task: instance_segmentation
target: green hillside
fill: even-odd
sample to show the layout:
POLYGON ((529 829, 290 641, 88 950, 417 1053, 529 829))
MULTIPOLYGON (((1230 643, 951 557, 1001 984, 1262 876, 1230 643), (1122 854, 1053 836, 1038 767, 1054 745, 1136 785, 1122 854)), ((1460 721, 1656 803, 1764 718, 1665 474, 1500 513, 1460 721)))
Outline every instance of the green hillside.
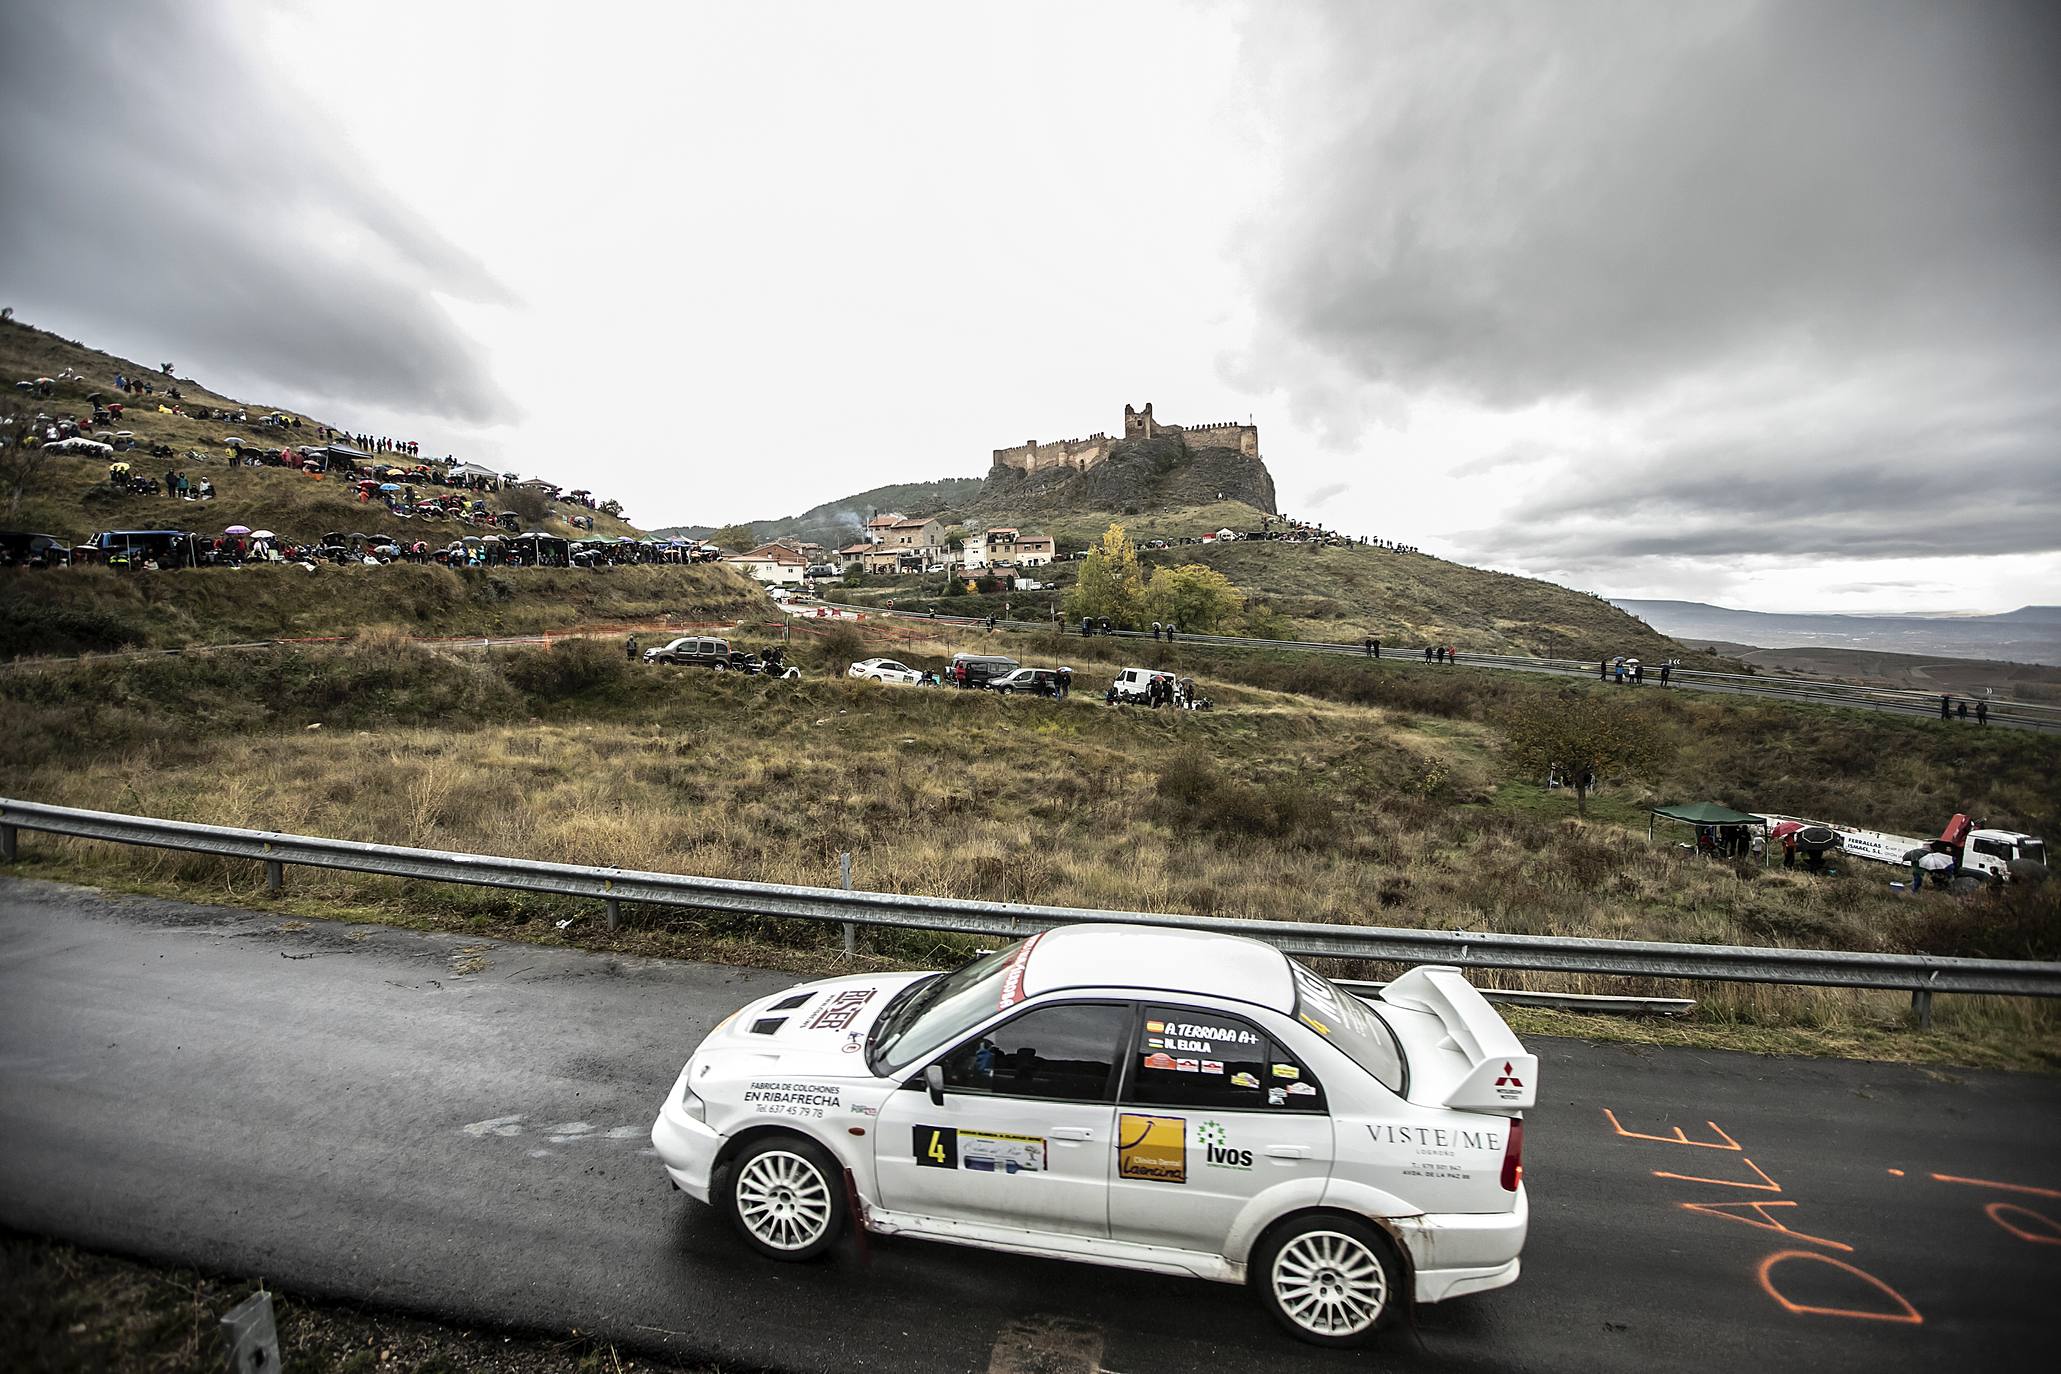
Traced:
POLYGON ((1585 658, 1624 654, 1655 660, 1670 656, 1691 659, 1683 647, 1597 596, 1537 580, 1474 568, 1426 555, 1366 546, 1333 547, 1282 542, 1241 542, 1144 552, 1147 565, 1199 563, 1215 568, 1288 623, 1299 637, 1350 641, 1374 635, 1391 644, 1445 643, 1465 651, 1585 658))
MULTIPOLYGON (((233 524, 274 530, 289 540, 312 542, 329 532, 389 535, 440 544, 471 530, 449 523, 395 519, 381 504, 359 502, 348 484, 280 468, 232 467, 225 439, 232 437, 264 449, 320 444, 319 425, 350 429, 345 417, 300 416, 302 428, 285 430, 256 422, 261 415, 297 412, 225 396, 188 377, 165 377, 151 368, 11 320, 0 323, 0 381, 7 383, 5 413, 21 423, 41 414, 91 419, 93 392, 125 406, 119 427, 134 432, 139 448, 118 455, 140 475, 159 478, 169 469, 212 481, 219 495, 206 503, 158 495, 130 495, 109 485, 106 458, 51 454, 38 467, 11 516, 5 509, 10 490, 0 490, 0 528, 50 534, 76 544, 100 529, 179 528, 212 535, 233 524), (246 409, 251 422, 240 424, 167 413, 159 407, 246 409), (156 396, 126 395, 112 385, 116 374, 150 379, 158 389, 156 396), (15 381, 53 378, 53 395, 44 397, 13 388, 15 381), (148 449, 160 443, 173 449, 172 458, 151 458, 148 449), (177 387, 184 399, 174 402, 163 394, 166 386, 177 387)), ((545 501, 531 493, 487 493, 486 499, 522 513, 524 529, 584 538, 568 521, 575 514, 593 517, 595 536, 636 535, 634 526, 582 507, 545 501)), ((572 471, 542 476, 579 480, 572 471)))

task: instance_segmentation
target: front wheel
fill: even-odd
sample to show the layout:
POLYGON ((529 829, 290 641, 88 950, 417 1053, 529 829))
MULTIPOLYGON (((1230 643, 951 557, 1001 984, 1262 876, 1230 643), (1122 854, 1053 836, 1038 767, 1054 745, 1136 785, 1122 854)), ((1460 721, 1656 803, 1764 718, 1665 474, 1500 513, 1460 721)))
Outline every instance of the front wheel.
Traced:
POLYGON ((781 1261, 802 1262, 819 1258, 835 1244, 844 1227, 845 1211, 841 1171, 822 1147, 795 1135, 765 1136, 742 1149, 729 1170, 722 1196, 725 1210, 746 1242, 762 1254, 781 1261))
POLYGON ((730 664, 718 662, 711 665, 714 670, 720 672, 728 671, 730 664))
POLYGON ((1312 1344, 1336 1347, 1361 1346, 1390 1320, 1402 1299, 1403 1270, 1392 1245, 1376 1227, 1356 1217, 1321 1215, 1302 1218, 1279 1227, 1263 1243, 1249 1272, 1249 1280, 1274 1318, 1296 1337, 1312 1344))

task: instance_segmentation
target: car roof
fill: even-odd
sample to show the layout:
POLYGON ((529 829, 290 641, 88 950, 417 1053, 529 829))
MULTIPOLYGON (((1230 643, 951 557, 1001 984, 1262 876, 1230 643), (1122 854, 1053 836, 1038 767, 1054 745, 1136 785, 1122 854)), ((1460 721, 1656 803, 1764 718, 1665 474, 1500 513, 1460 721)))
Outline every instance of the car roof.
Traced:
POLYGON ((1206 932, 1120 924, 1094 924, 1053 929, 1038 937, 1027 958, 1022 985, 1026 997, 1079 987, 1115 987, 1236 999, 1288 1014, 1294 1009, 1294 985, 1287 958, 1279 950, 1255 940, 1206 932))

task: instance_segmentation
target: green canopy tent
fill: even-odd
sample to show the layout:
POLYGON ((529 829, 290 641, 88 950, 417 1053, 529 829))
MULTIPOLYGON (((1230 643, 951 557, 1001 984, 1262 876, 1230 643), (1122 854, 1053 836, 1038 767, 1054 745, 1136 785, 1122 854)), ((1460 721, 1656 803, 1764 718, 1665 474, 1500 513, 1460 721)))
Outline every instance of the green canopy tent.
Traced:
POLYGON ((1761 817, 1744 813, 1714 802, 1694 802, 1654 807, 1649 815, 1648 842, 1652 842, 1657 819, 1664 818, 1698 828, 1728 826, 1741 826, 1760 829, 1763 834, 1763 866, 1768 862, 1766 839, 1767 822, 1761 817))

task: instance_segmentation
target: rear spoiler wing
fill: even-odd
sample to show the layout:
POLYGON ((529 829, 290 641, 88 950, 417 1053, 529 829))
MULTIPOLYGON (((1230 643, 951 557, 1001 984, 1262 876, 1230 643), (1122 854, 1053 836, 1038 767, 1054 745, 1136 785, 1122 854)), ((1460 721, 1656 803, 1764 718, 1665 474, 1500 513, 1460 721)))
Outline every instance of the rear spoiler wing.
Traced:
POLYGON ((1397 1007, 1436 1015, 1448 1033, 1440 1048, 1453 1048, 1465 1056, 1471 1067, 1444 1100, 1443 1106, 1459 1110, 1500 1112, 1524 1110, 1535 1105, 1538 1062, 1457 967, 1429 965, 1412 968, 1379 994, 1381 1000, 1397 1007))

